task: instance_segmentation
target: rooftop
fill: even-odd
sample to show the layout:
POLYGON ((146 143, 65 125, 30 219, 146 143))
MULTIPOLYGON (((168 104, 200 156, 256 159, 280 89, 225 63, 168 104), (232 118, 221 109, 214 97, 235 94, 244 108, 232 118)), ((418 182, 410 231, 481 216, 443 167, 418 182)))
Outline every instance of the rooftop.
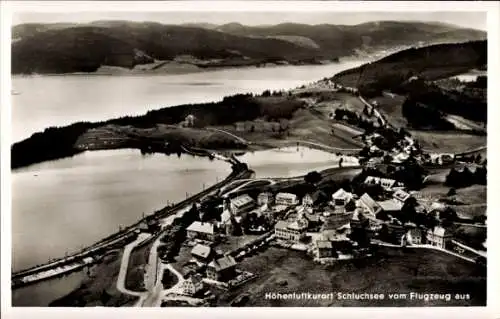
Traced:
POLYGON ((331 241, 323 240, 317 240, 316 243, 317 247, 321 249, 332 249, 333 247, 331 241))
POLYGON ((308 225, 306 220, 296 220, 289 224, 288 227, 289 229, 296 230, 300 231, 306 229, 308 225))
POLYGON ((402 209, 403 205, 402 203, 398 201, 393 199, 389 199, 389 200, 382 201, 378 202, 378 203, 383 210, 386 211, 398 211, 402 209))
POLYGON ((276 199, 289 199, 296 200, 297 196, 295 194, 287 193, 279 193, 276 195, 276 199))
POLYGON ((234 258, 226 255, 220 258, 209 263, 208 267, 213 267, 217 270, 215 271, 219 271, 235 266, 236 264, 236 262, 234 258))
POLYGON ((352 194, 348 192, 347 192, 342 188, 341 188, 335 192, 332 196, 333 199, 346 200, 350 199, 352 198, 352 194))
POLYGON ((393 194, 393 196, 394 198, 399 200, 403 202, 407 200, 411 195, 408 193, 402 190, 396 190, 393 194))
POLYGON ((209 234, 214 234, 214 225, 208 222, 206 222, 194 221, 187 229, 187 231, 191 231, 209 234))
POLYGON ((397 182, 393 179, 383 178, 373 176, 369 176, 365 179, 364 183, 367 184, 381 184, 382 186, 390 188, 390 187, 395 186, 393 185, 397 182))
POLYGON ((366 193, 362 195, 359 200, 366 206, 367 206, 371 213, 376 214, 379 210, 383 209, 381 207, 369 194, 366 193))
POLYGON ((288 227, 288 223, 285 221, 281 220, 277 222, 275 226, 275 229, 286 229, 288 227))
POLYGON ((432 233, 437 236, 443 237, 447 235, 450 235, 443 227, 437 226, 433 229, 432 233))
POLYGON ((194 255, 199 256, 203 258, 208 258, 211 252, 211 247, 199 244, 198 244, 194 246, 195 247, 191 250, 191 254, 194 255))
POLYGON ((202 283, 202 279, 201 275, 197 274, 194 274, 192 275, 184 281, 189 282, 190 282, 194 284, 197 284, 202 283))
POLYGON ((231 199, 231 204, 237 207, 242 207, 249 204, 250 203, 254 202, 254 201, 249 195, 245 194, 231 199))

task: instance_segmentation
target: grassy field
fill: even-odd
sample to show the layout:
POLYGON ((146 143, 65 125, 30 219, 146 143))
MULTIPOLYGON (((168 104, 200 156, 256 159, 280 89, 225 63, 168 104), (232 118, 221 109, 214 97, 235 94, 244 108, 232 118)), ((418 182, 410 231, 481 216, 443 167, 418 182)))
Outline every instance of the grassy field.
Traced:
POLYGON ((487 145, 487 137, 485 136, 474 135, 455 132, 417 131, 412 130, 411 133, 421 144, 425 150, 439 152, 448 152, 452 153, 459 152, 463 152, 487 145))
MULTIPOLYGON (((360 147, 359 141, 348 138, 337 136, 331 134, 331 128, 332 122, 327 118, 323 118, 311 112, 311 110, 299 109, 294 113, 292 118, 288 121, 288 130, 284 133, 264 131, 253 131, 249 130, 237 131, 234 126, 224 126, 219 128, 229 132, 252 142, 259 143, 264 143, 276 146, 282 145, 285 141, 301 140, 314 142, 324 144, 333 147, 351 149, 360 147)), ((261 125, 261 120, 258 124, 261 125)), ((251 125, 246 126, 251 127, 251 125)))
POLYGON ((246 293, 250 297, 244 306, 379 306, 484 306, 486 301, 486 274, 484 269, 450 255, 424 249, 405 250, 384 248, 379 251, 376 256, 362 260, 339 262, 332 266, 316 265, 303 253, 272 247, 266 251, 243 260, 238 267, 260 275, 257 279, 233 291, 219 292, 219 306, 229 306, 233 300, 246 293), (288 293, 292 292, 331 293, 386 293, 385 300, 366 300, 362 301, 330 299, 318 300, 274 300, 265 298, 265 292, 288 293), (470 300, 433 301, 399 300, 389 300, 387 294, 400 292, 470 294, 470 300))
POLYGON ((116 307, 131 306, 137 301, 137 297, 130 296, 122 294, 117 290, 116 285, 120 267, 122 255, 122 250, 116 251, 105 257, 103 261, 92 268, 89 278, 85 279, 80 287, 69 294, 51 303, 50 306, 61 307, 93 307, 97 306, 116 307))
POLYGON ((475 249, 480 250, 486 250, 482 245, 485 240, 486 240, 487 236, 487 229, 480 227, 476 227, 469 225, 454 225, 451 229, 452 233, 454 234, 454 238, 458 241, 475 249))
POLYGON ((182 246, 179 252, 178 256, 176 256, 175 261, 172 265, 173 267, 183 275, 187 275, 187 269, 184 269, 184 265, 189 262, 192 258, 191 251, 193 247, 188 246, 186 245, 187 246, 182 246))
POLYGON ((133 291, 145 291, 144 280, 144 268, 148 263, 149 253, 154 241, 152 241, 136 248, 131 251, 125 282, 125 287, 133 291))
POLYGON ((405 100, 404 96, 394 94, 390 96, 386 95, 377 97, 370 100, 378 102, 378 110, 388 119, 391 124, 397 127, 406 127, 407 123, 406 118, 402 114, 402 106, 405 100))

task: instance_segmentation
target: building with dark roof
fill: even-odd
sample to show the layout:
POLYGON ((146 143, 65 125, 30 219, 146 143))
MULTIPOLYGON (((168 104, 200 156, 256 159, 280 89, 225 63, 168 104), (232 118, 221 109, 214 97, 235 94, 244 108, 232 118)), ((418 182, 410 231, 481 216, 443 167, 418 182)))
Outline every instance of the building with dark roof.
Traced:
POLYGON ((235 269, 237 264, 234 258, 228 255, 219 258, 209 263, 207 267, 207 277, 212 280, 225 282, 235 277, 236 272, 235 269))

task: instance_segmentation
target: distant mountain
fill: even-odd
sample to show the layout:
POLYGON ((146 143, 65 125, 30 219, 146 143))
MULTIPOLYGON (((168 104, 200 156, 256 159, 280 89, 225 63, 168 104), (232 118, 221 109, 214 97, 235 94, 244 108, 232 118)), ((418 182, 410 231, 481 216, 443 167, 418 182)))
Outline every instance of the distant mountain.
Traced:
POLYGON ((356 49, 367 47, 388 47, 396 45, 413 45, 419 42, 423 45, 439 42, 454 42, 486 39, 487 35, 484 31, 463 28, 443 23, 380 21, 360 24, 354 26, 325 24, 315 25, 310 25, 291 23, 286 23, 270 26, 246 26, 236 23, 231 23, 220 26, 216 30, 232 34, 248 36, 300 36, 304 38, 308 38, 314 43, 318 44, 321 49, 332 54, 342 55, 346 52, 352 52, 356 49))
POLYGON ((172 60, 177 56, 188 55, 200 60, 218 61, 221 66, 232 66, 254 64, 277 61, 286 61, 290 63, 316 63, 320 60, 334 60, 339 57, 355 54, 358 50, 385 48, 420 43, 449 42, 482 39, 486 38, 485 32, 436 23, 406 22, 392 22, 386 21, 349 26, 337 25, 311 25, 288 23, 271 26, 248 27, 235 22, 219 26, 205 23, 194 23, 182 25, 165 25, 160 23, 119 21, 97 21, 86 24, 61 23, 53 24, 25 24, 14 26, 12 30, 12 73, 48 73, 93 72, 103 65, 117 66, 131 68, 138 64, 148 63, 157 60, 172 60))

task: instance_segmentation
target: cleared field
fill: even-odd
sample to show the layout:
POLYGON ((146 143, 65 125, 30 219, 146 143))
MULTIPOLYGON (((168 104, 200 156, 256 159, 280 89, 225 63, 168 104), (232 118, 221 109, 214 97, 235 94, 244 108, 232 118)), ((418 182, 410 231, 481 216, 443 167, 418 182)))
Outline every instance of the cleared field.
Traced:
POLYGON ((417 192, 423 197, 427 197, 437 199, 446 197, 449 199, 454 199, 458 202, 468 205, 486 205, 487 201, 487 185, 474 185, 464 188, 456 189, 456 195, 450 196, 446 196, 451 188, 441 184, 429 184, 417 192))
POLYGON ((458 153, 481 147, 487 145, 487 137, 483 136, 459 133, 460 132, 449 132, 427 131, 418 131, 412 130, 411 133, 421 144, 424 149, 428 151, 458 153))
MULTIPOLYGON (((252 131, 251 129, 252 125, 245 125, 245 130, 236 130, 234 126, 218 127, 254 143, 261 143, 274 144, 289 140, 301 140, 314 142, 324 144, 333 147, 351 149, 360 147, 359 141, 353 140, 349 134, 347 137, 336 136, 331 134, 331 120, 328 119, 328 115, 324 118, 319 114, 313 114, 311 110, 304 109, 300 109, 294 112, 293 116, 288 122, 288 129, 283 132, 277 130, 269 132, 268 130, 262 131, 256 129, 252 131)), ((255 125, 259 127, 267 125, 260 120, 255 122, 255 125)))
POLYGON ((462 205, 449 205, 456 211, 458 215, 464 218, 473 218, 478 216, 482 216, 487 214, 487 205, 485 202, 484 204, 462 205))
POLYGON ((376 256, 362 260, 339 262, 332 266, 317 265, 303 253, 272 247, 264 252, 243 260, 239 268, 259 274, 257 279, 233 291, 219 292, 219 306, 226 306, 242 295, 247 294, 249 299, 243 306, 304 306, 308 307, 319 306, 470 306, 486 305, 486 270, 453 256, 425 249, 404 250, 400 249, 381 248, 376 256), (340 300, 336 298, 319 300, 305 299, 273 299, 265 298, 266 292, 283 293, 301 292, 322 293, 385 293, 385 300, 340 300), (470 300, 433 301, 413 300, 389 300, 388 293, 403 292, 469 294, 470 300))

